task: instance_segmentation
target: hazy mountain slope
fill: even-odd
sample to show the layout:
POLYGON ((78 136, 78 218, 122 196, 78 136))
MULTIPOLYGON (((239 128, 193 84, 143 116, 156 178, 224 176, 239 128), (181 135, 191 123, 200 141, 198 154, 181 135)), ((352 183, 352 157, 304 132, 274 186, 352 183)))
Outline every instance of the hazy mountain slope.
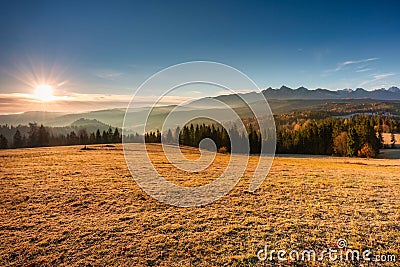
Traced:
MULTIPOLYGON (((369 91, 359 88, 355 90, 345 89, 347 90, 332 91, 324 89, 310 90, 303 87, 296 89, 292 89, 283 85, 280 89, 269 88, 261 92, 267 99, 274 114, 296 111, 324 110, 333 105, 325 105, 329 103, 345 103, 350 106, 354 104, 388 101, 396 102, 400 100, 400 89, 396 87, 392 87, 388 89, 381 89, 369 91)), ((34 122, 48 126, 59 127, 68 126, 82 118, 90 120, 95 120, 114 127, 122 127, 126 109, 109 109, 80 113, 68 113, 45 112, 35 111, 18 114, 0 115, 0 124, 17 125, 26 125, 30 122, 34 122)), ((240 116, 247 117, 252 115, 250 110, 246 106, 244 100, 248 103, 255 103, 255 105, 264 105, 263 97, 260 93, 250 92, 251 93, 240 94, 222 95, 212 98, 203 98, 195 101, 186 107, 181 107, 174 120, 178 122, 181 118, 185 117, 189 114, 195 117, 199 110, 208 110, 210 115, 216 112, 221 112, 222 105, 219 101, 224 103, 235 109, 240 116), (185 112, 185 114, 179 114, 179 112, 185 112)), ((129 109, 129 115, 126 123, 132 129, 138 129, 144 121, 151 107, 129 109)), ((149 128, 153 129, 158 128, 160 124, 171 110, 177 106, 171 105, 169 106, 157 107, 153 109, 151 119, 149 122, 149 128)), ((388 104, 388 111, 394 106, 396 111, 397 105, 388 104)))
MULTIPOLYGON (((27 125, 30 122, 36 122, 40 123, 47 124, 60 117, 68 113, 49 112, 35 111, 28 111, 30 112, 19 113, 21 114, 16 114, 0 115, 0 124, 19 125, 19 124, 23 125, 27 125)), ((72 123, 73 121, 69 122, 72 123)))

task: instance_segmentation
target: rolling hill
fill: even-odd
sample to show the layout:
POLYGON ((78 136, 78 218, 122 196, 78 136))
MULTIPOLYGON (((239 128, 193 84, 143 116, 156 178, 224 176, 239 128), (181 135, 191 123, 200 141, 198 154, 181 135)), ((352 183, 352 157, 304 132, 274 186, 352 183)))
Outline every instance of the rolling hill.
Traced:
MULTIPOLYGON (((361 113, 388 112, 400 116, 400 89, 396 87, 371 91, 367 91, 363 89, 331 91, 324 89, 309 90, 303 87, 292 89, 283 85, 280 89, 269 88, 262 91, 268 102, 274 114, 283 114, 295 111, 318 111, 331 112, 331 115, 346 115, 359 112, 361 113)), ((26 125, 31 122, 54 127, 63 127, 78 123, 83 127, 92 127, 93 120, 114 127, 122 127, 126 109, 119 108, 78 113, 65 113, 32 111, 19 114, 0 115, 0 125, 26 125)), ((242 117, 248 117, 252 115, 250 110, 245 104, 243 99, 248 103, 252 103, 252 106, 264 105, 261 94, 254 92, 242 94, 221 95, 211 98, 207 97, 194 101, 189 105, 178 109, 172 121, 177 123, 189 115, 195 116, 200 113, 212 115, 224 109, 215 105, 215 100, 222 102, 234 109, 242 117)), ((126 123, 132 131, 140 129, 151 107, 133 108, 128 110, 129 115, 126 123)), ((159 128, 166 117, 176 106, 171 105, 153 108, 147 128, 152 130, 159 128)), ((233 119, 228 116, 226 120, 233 119)))

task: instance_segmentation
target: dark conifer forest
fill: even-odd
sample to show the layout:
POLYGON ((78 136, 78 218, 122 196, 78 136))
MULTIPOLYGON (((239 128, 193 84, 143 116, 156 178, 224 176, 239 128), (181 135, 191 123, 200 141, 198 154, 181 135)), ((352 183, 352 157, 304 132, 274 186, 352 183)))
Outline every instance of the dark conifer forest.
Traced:
MULTIPOLYGON (((399 132, 400 126, 400 120, 388 116, 378 115, 358 115, 346 118, 335 117, 317 118, 310 118, 308 113, 279 114, 275 116, 276 132, 276 154, 298 154, 331 155, 355 157, 376 157, 380 148, 391 148, 395 146, 394 134, 399 132), (388 145, 384 145, 382 133, 390 133, 391 139, 388 145)), ((159 143, 163 142, 172 144, 179 140, 180 145, 199 147, 201 139, 208 138, 213 140, 218 151, 225 153, 231 153, 232 143, 243 143, 247 134, 250 151, 251 154, 260 154, 262 143, 270 140, 261 136, 258 126, 254 119, 248 118, 243 121, 248 132, 238 132, 234 126, 228 130, 216 124, 196 124, 192 123, 180 128, 170 129, 162 133, 158 130, 148 132, 144 135, 132 134, 122 137, 121 129, 109 127, 108 130, 89 132, 84 128, 80 128, 65 134, 53 134, 52 128, 31 123, 27 126, 20 126, 16 127, 5 125, 0 128, 0 149, 14 148, 73 145, 105 144, 125 142, 134 142, 159 143)), ((247 153, 245 148, 239 148, 238 152, 247 153)))

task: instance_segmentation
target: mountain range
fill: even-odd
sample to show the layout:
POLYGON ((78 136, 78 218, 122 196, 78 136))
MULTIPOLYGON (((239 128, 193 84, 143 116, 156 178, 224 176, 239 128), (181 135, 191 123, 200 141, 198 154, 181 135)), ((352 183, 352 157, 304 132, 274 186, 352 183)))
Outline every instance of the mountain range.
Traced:
POLYGON ((387 89, 383 88, 370 91, 368 91, 362 88, 352 89, 345 89, 336 91, 332 91, 327 89, 323 89, 319 88, 315 90, 310 90, 304 87, 300 87, 296 89, 293 89, 286 86, 282 86, 282 87, 278 89, 268 88, 262 91, 263 95, 268 99, 357 99, 368 98, 378 100, 400 100, 400 89, 397 87, 391 87, 387 89))
MULTIPOLYGON (((396 115, 400 104, 400 89, 396 87, 392 87, 388 89, 381 89, 370 91, 359 88, 355 90, 347 89, 336 91, 332 91, 325 89, 310 90, 304 87, 294 89, 284 86, 278 89, 269 88, 262 90, 262 94, 266 97, 273 113, 276 114, 288 113, 294 111, 306 111, 331 110, 340 107, 345 110, 349 107, 362 107, 376 103, 390 102, 386 107, 396 107, 391 109, 396 115)), ((65 113, 32 111, 19 114, 0 115, 0 125, 26 125, 30 122, 34 122, 48 126, 56 127, 75 126, 82 126, 103 128, 109 125, 113 127, 122 127, 126 109, 111 109, 87 112, 75 113, 65 113)), ((254 92, 249 93, 224 95, 202 98, 193 102, 190 106, 180 108, 175 117, 176 122, 190 113, 195 117, 199 110, 206 110, 211 115, 216 112, 220 112, 221 108, 214 105, 215 101, 208 101, 215 99, 220 101, 235 109, 238 114, 242 117, 251 116, 251 112, 243 101, 243 99, 254 106, 266 104, 261 97, 260 93, 254 92)), ((128 123, 133 131, 139 128, 148 112, 151 107, 128 109, 130 114, 128 123)), ((150 123, 150 127, 156 129, 169 113, 169 112, 177 106, 170 105, 170 106, 157 107, 153 109, 150 123)))

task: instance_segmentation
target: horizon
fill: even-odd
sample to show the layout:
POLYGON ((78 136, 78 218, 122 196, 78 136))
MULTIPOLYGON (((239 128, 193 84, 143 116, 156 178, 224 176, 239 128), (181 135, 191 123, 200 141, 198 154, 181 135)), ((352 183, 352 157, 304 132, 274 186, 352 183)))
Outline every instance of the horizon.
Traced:
MULTIPOLYGON (((117 109, 121 109, 125 110, 129 109, 152 108, 154 102, 148 100, 155 100, 150 97, 143 100, 142 105, 133 108, 128 106, 132 96, 126 95, 125 101, 121 101, 117 104, 114 102, 108 103, 101 107, 97 101, 95 109, 82 109, 78 110, 74 109, 69 110, 67 109, 54 110, 55 107, 61 107, 65 106, 61 99, 57 99, 57 95, 52 101, 42 101, 37 99, 32 95, 25 94, 27 95, 21 95, 27 98, 26 100, 35 104, 28 106, 34 108, 16 112, 3 113, 0 107, 0 116, 5 115, 17 115, 32 112, 55 113, 77 114, 82 113, 101 111, 117 109), (48 105, 54 109, 48 111, 47 105, 48 105), (40 109, 34 109, 36 107, 43 107, 40 109), (61 104, 57 102, 61 100, 61 104)), ((333 92, 344 91, 350 91, 354 92, 359 89, 365 90, 367 92, 371 92, 381 90, 388 90, 392 88, 400 88, 397 86, 391 86, 387 88, 378 88, 370 90, 366 90, 365 88, 346 88, 338 90, 333 90, 325 88, 314 88, 312 89, 302 86, 295 88, 291 88, 285 85, 283 85, 278 88, 266 87, 260 88, 261 92, 270 89, 275 90, 279 90, 285 87, 293 90, 297 90, 301 88, 305 88, 309 91, 326 90, 333 92)), ((202 98, 233 95, 229 93, 215 92, 218 93, 212 96, 207 96, 195 98, 183 97, 170 97, 166 96, 166 101, 161 100, 158 106, 162 107, 165 106, 178 105, 183 103, 183 101, 191 101, 202 98)), ((260 93, 254 90, 243 90, 237 94, 260 93)), ((278 98, 271 98, 271 100, 281 100, 278 98)), ((121 96, 116 96, 121 100, 122 100, 121 96)), ((0 93, 0 98, 4 98, 0 93)), ((325 99, 328 100, 336 100, 334 99, 325 99)), ((383 101, 377 99, 375 101, 383 101)), ((285 99, 286 101, 291 99, 285 99)), ((85 105, 87 105, 86 101, 85 105)))
MULTIPOLYGON (((141 106, 129 107, 129 103, 131 99, 131 96, 126 96, 126 102, 121 102, 119 106, 115 105, 109 106, 107 105, 98 107, 93 109, 69 110, 50 110, 46 109, 46 105, 47 101, 40 101, 31 96, 28 96, 29 100, 35 102, 37 105, 42 107, 42 109, 31 109, 18 112, 2 113, 0 108, 0 116, 14 115, 37 112, 46 113, 53 113, 76 114, 95 112, 99 111, 118 110, 137 109, 157 107, 176 106, 181 105, 185 101, 189 101, 189 102, 210 97, 215 97, 233 95, 228 93, 221 93, 213 96, 207 96, 195 98, 188 98, 182 97, 176 100, 178 102, 167 102, 171 100, 175 99, 167 96, 167 101, 160 101, 156 106, 153 101, 146 102, 151 98, 144 100, 141 106)), ((284 87, 294 91, 303 88, 307 89, 308 91, 325 90, 332 92, 344 91, 351 92, 355 92, 360 89, 369 92, 383 90, 387 91, 392 88, 396 88, 400 90, 400 88, 396 86, 392 86, 388 88, 378 88, 371 90, 367 90, 363 88, 346 88, 339 90, 332 90, 325 88, 318 88, 310 89, 303 86, 295 88, 291 88, 283 84, 281 87, 277 88, 267 87, 269 88, 260 88, 261 92, 270 89, 278 91, 284 87)), ((367 99, 379 101, 399 101, 398 99, 386 100, 382 100, 371 98, 359 98, 348 98, 349 100, 363 99, 367 99)), ((260 93, 253 90, 243 90, 237 94, 243 95, 251 93, 260 93)), ((281 100, 283 101, 298 100, 300 99, 294 98, 285 99, 283 98, 269 98, 269 100, 281 100)), ((53 100, 49 105, 53 107, 57 105, 59 106, 63 106, 63 104, 57 104, 57 100, 53 100)), ((346 98, 327 98, 324 100, 345 100, 346 98)), ((321 100, 318 98, 305 99, 308 100, 321 100)))

